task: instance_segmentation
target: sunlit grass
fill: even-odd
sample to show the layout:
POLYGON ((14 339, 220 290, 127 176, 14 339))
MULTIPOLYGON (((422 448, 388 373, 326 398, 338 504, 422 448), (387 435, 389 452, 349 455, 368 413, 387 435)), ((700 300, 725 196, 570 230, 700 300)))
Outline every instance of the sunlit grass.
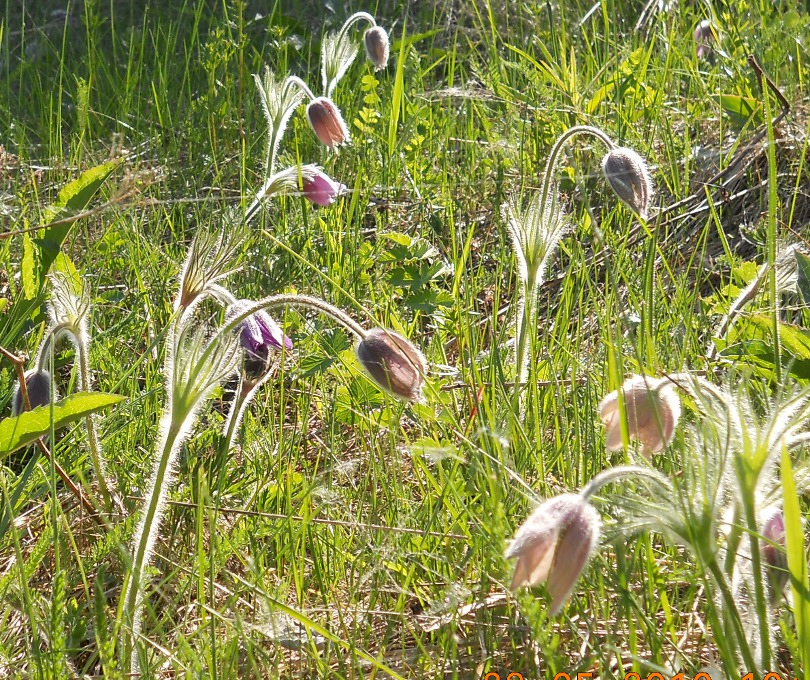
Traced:
MULTIPOLYGON (((296 195, 269 202, 243 245, 243 267, 227 281, 245 299, 286 291, 319 295, 366 325, 392 328, 419 344, 431 365, 424 405, 402 404, 379 392, 361 373, 348 338, 324 318, 291 308, 277 318, 295 344, 248 410, 237 449, 223 461, 215 453, 231 397, 228 386, 216 394, 182 452, 160 539, 144 626, 154 677, 358 677, 372 674, 371 658, 406 677, 482 677, 489 671, 537 677, 591 670, 601 678, 660 669, 693 675, 714 657, 702 585, 686 554, 651 536, 609 543, 597 554, 561 615, 550 619, 543 589, 506 596, 512 572, 503 547, 538 499, 578 487, 626 455, 606 452, 595 406, 630 373, 715 368, 704 360, 717 320, 776 243, 807 240, 804 84, 808 19, 791 6, 748 2, 714 11, 721 38, 713 60, 697 60, 692 32, 705 10, 689 5, 656 12, 636 31, 637 2, 549 4, 387 3, 367 8, 392 35, 391 64, 379 74, 360 57, 335 93, 354 143, 335 155, 320 147, 301 110, 292 117, 281 155, 283 163, 317 163, 351 192, 329 208, 318 208, 296 195), (549 148, 561 132, 576 124, 595 124, 648 159, 656 189, 653 212, 695 194, 695 201, 642 228, 599 175, 602 148, 585 140, 568 146, 557 177, 571 225, 539 291, 539 317, 523 416, 512 410, 514 303, 520 283, 500 207, 511 193, 538 189, 549 148), (762 128, 763 115, 741 123, 723 109, 716 95, 763 98, 746 58, 752 52, 795 107, 776 148, 779 205, 767 223, 767 158, 759 147, 745 157, 740 183, 724 191, 704 184, 762 128)), ((0 103, 2 207, 6 232, 33 227, 67 181, 112 157, 122 162, 91 205, 111 205, 77 223, 62 248, 85 278, 93 304, 91 362, 98 388, 127 398, 99 420, 99 433, 126 512, 104 533, 81 514, 44 459, 37 460, 0 549, 0 668, 25 677, 63 677, 66 673, 114 675, 103 640, 116 640, 112 625, 126 567, 119 547, 129 547, 149 474, 165 388, 161 370, 178 271, 194 233, 222 225, 229 210, 248 205, 264 178, 265 128, 252 77, 268 64, 280 77, 293 72, 320 89, 319 46, 323 31, 337 29, 347 16, 323 5, 115 2, 71 6, 67 18, 46 6, 8 6, 0 19, 0 103)), ((0 346, 34 355, 45 329, 42 310, 12 324, 0 318, 0 346)), ((93 478, 81 428, 54 437, 54 456, 77 482, 93 478)), ((0 239, 3 297, 24 305, 22 238, 0 239)), ((799 668, 792 614, 784 612, 781 670, 799 668)), ((4 460, 3 494, 22 479, 32 452, 4 460)), ((61 394, 77 389, 68 350, 55 356, 61 394)), ((3 363, 0 398, 9 403, 16 375, 3 363)), ((666 452, 655 464, 665 475, 679 474, 666 452)), ((788 320, 807 325, 807 310, 786 310, 788 320)))

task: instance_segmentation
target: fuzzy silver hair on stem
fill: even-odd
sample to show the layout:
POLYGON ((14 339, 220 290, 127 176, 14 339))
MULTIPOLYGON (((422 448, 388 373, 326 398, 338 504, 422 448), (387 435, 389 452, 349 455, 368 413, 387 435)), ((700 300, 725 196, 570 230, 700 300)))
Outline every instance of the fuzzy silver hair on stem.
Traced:
MULTIPOLYGON (((49 276, 50 292, 48 311, 52 324, 39 349, 36 360, 37 372, 45 373, 45 363, 53 347, 62 336, 67 336, 75 349, 79 391, 92 391, 92 378, 89 361, 90 337, 88 319, 90 308, 90 298, 80 277, 76 274, 58 272, 49 276)), ((106 465, 93 416, 86 416, 84 420, 90 456, 102 498, 108 512, 112 511, 114 498, 110 490, 106 465)))
POLYGON ((270 68, 266 66, 263 75, 253 74, 263 112, 267 123, 268 133, 264 172, 265 179, 269 178, 275 171, 275 164, 279 146, 287 126, 289 119, 303 99, 304 93, 301 89, 297 78, 289 77, 279 82, 270 68))
POLYGON ((190 433, 200 406, 216 387, 235 371, 240 354, 237 338, 230 334, 217 334, 210 338, 205 328, 192 328, 192 324, 176 319, 169 333, 165 371, 167 386, 167 397, 156 446, 157 457, 155 461, 152 476, 145 493, 145 501, 133 542, 133 558, 122 593, 124 624, 122 628, 122 664, 128 662, 131 674, 139 674, 141 666, 140 646, 136 642, 141 637, 142 612, 146 594, 146 569, 150 564, 168 493, 174 481, 176 461, 183 443, 190 433))
POLYGON ((570 128, 561 134, 551 149, 545 165, 540 192, 531 197, 525 209, 521 209, 519 200, 514 198, 501 209, 515 249, 521 283, 517 306, 515 340, 516 385, 513 395, 513 406, 517 414, 522 410, 521 389, 527 378, 527 367, 531 357, 530 329, 536 327, 536 306, 537 294, 542 283, 548 261, 555 252, 566 227, 565 215, 559 199, 554 180, 563 149, 575 136, 589 136, 602 142, 609 150, 603 161, 606 179, 622 201, 628 203, 639 215, 646 216, 652 190, 645 164, 635 152, 617 146, 605 132, 593 126, 579 125, 570 128), (635 171, 628 172, 626 166, 629 158, 635 171))

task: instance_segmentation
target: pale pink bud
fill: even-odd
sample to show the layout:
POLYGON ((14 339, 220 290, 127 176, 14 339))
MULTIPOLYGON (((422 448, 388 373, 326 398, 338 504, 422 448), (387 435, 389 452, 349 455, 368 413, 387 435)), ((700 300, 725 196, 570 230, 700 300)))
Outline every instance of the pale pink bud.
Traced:
POLYGON ((776 602, 781 597, 788 580, 788 567, 785 549, 786 543, 784 517, 782 511, 778 508, 773 507, 766 511, 763 517, 761 534, 765 540, 761 541, 761 552, 772 590, 772 601, 776 602))
POLYGON ((696 44, 696 48, 697 58, 702 59, 708 57, 712 54, 712 44, 716 42, 717 36, 715 29, 709 20, 703 19, 696 27, 694 33, 694 37, 696 44))
POLYGON ((330 149, 349 142, 350 136, 347 126, 337 106, 329 99, 325 97, 317 97, 310 102, 306 110, 308 119, 313 130, 320 141, 330 149))
POLYGON ((385 69, 387 65, 389 57, 389 37, 386 31, 380 26, 374 26, 366 30, 364 37, 364 41, 366 53, 369 60, 375 67, 375 71, 379 71, 385 69))
POLYGON ((601 523, 598 513, 581 495, 566 493, 550 499, 541 504, 518 529, 505 554, 506 558, 517 558, 510 590, 514 591, 523 585, 532 586, 545 582, 552 598, 551 615, 559 612, 593 553, 599 541, 601 523))
POLYGON ((646 164, 642 157, 636 152, 631 149, 623 147, 613 148, 603 159, 602 166, 605 177, 618 197, 643 219, 647 219, 653 188, 646 164))
POLYGON ((319 170, 312 178, 303 180, 303 195, 308 199, 314 203, 321 206, 328 206, 335 202, 337 197, 343 194, 347 191, 347 187, 341 183, 334 182, 329 176, 319 170))
POLYGON ((356 347, 356 355, 360 363, 373 381, 381 388, 396 397, 414 402, 423 400, 421 389, 427 369, 427 364, 423 355, 409 340, 392 331, 378 328, 370 330, 356 347))
POLYGON ((672 439, 681 413, 680 401, 674 390, 674 385, 666 379, 656 380, 639 375, 635 375, 626 380, 620 389, 608 394, 599 405, 600 418, 607 432, 606 448, 611 451, 621 450, 623 445, 620 416, 619 398, 622 394, 627 420, 628 438, 638 440, 642 446, 642 454, 648 455, 662 451, 672 439))

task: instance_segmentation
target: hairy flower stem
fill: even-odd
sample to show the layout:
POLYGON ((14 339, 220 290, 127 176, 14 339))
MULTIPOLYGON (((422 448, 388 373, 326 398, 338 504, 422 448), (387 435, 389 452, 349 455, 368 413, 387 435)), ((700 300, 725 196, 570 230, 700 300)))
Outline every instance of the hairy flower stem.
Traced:
POLYGON ((370 14, 363 11, 359 11, 348 18, 338 33, 338 38, 341 39, 346 35, 348 31, 352 26, 360 21, 365 21, 373 27, 377 25, 375 18, 370 14))
POLYGON ((610 468, 598 474, 580 491, 580 495, 587 501, 604 486, 624 478, 633 476, 648 478, 656 482, 669 492, 672 492, 672 486, 669 480, 663 475, 655 469, 632 465, 624 465, 610 468))
POLYGON ((298 306, 313 309, 331 318, 362 341, 368 335, 367 331, 343 311, 321 299, 312 296, 297 294, 279 294, 269 296, 253 303, 231 319, 222 328, 220 332, 224 333, 233 332, 242 321, 259 311, 288 306, 298 306))
MULTIPOLYGON (((730 621, 734 636, 738 642, 738 648, 742 657, 744 668, 754 670, 759 668, 756 664, 746 636, 741 617, 735 598, 729 587, 725 576, 714 555, 710 555, 705 564, 721 596, 725 609, 729 614, 728 618, 723 618, 730 621)), ((720 636, 730 631, 717 631, 720 636)))
POLYGON ((181 433, 190 413, 185 418, 174 415, 170 395, 161 429, 161 438, 157 449, 160 453, 150 486, 150 493, 137 530, 135 541, 136 548, 130 571, 122 592, 121 600, 124 604, 123 615, 124 627, 131 631, 128 641, 123 650, 123 661, 129 655, 132 672, 137 674, 140 667, 136 642, 141 630, 144 593, 143 573, 150 561, 159 527, 159 516, 173 477, 172 470, 182 443, 181 433))
MULTIPOLYGON (((70 338, 75 349, 77 359, 78 387, 80 391, 90 391, 92 387, 88 356, 89 339, 87 333, 80 328, 70 323, 61 323, 51 329, 42 344, 37 356, 37 370, 42 371, 47 358, 60 335, 67 334, 70 338)), ((107 482, 106 469, 101 452, 101 448, 94 421, 92 416, 86 416, 84 420, 87 432, 88 446, 93 467, 106 512, 110 513, 114 510, 113 499, 107 482)))
POLYGON ((743 495, 743 505, 748 532, 748 536, 751 554, 752 577, 761 649, 761 655, 759 668, 766 669, 772 667, 770 632, 768 609, 768 597, 763 583, 767 578, 762 566, 759 535, 760 529, 757 523, 753 489, 745 489, 743 495))
MULTIPOLYGON (((516 383, 513 395, 513 407, 516 414, 522 414, 522 389, 527 376, 527 364, 534 359, 529 340, 529 334, 533 328, 539 291, 543 281, 541 267, 528 272, 522 282, 520 306, 516 331, 516 383)), ((577 135, 589 135, 598 139, 610 150, 617 147, 606 133, 596 127, 585 125, 578 125, 570 128, 561 134, 551 149, 544 169, 540 203, 544 215, 556 215, 557 192, 553 189, 554 179, 563 147, 577 135)))
MULTIPOLYGON (((552 190, 554 177, 559 160, 561 151, 565 144, 577 135, 590 135, 598 139, 604 143, 609 151, 617 147, 607 134, 598 128, 586 125, 578 125, 570 128, 561 134, 555 143, 551 150, 546 164, 543 181, 540 206, 546 206, 550 194, 552 190)), ((553 200, 556 204, 556 193, 553 200)))

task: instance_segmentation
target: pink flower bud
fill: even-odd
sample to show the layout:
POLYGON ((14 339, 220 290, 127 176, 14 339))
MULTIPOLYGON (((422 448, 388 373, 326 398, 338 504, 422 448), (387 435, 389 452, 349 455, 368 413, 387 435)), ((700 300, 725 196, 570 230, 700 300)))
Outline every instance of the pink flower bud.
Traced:
POLYGON ((380 26, 374 26, 365 31, 364 37, 364 41, 366 53, 369 60, 375 67, 375 71, 379 71, 385 69, 387 65, 389 57, 389 37, 386 31, 380 26))
POLYGON ((369 331, 356 347, 356 356, 371 379, 381 388, 396 397, 410 401, 418 402, 423 400, 421 389, 427 369, 427 363, 422 353, 405 338, 392 331, 378 328, 369 331))
POLYGON ((637 440, 642 444, 642 454, 648 455, 662 451, 672 439, 681 411, 679 398, 674 390, 674 386, 668 379, 654 380, 638 374, 626 380, 620 389, 607 395, 599 405, 600 418, 607 432, 606 447, 609 451, 619 451, 623 447, 619 404, 620 392, 623 397, 629 438, 637 440))
POLYGON ((712 44, 717 41, 717 35, 713 26, 709 20, 703 19, 696 27, 694 33, 694 38, 696 45, 696 52, 699 59, 708 58, 712 53, 712 44))
POLYGON ((771 594, 772 602, 776 603, 781 597, 788 580, 788 567, 785 549, 786 543, 784 517, 780 508, 771 507, 764 513, 761 533, 764 539, 761 543, 761 552, 772 590, 771 594))
POLYGON ((319 171, 315 176, 310 179, 303 179, 303 195, 308 199, 314 203, 321 206, 328 206, 335 202, 335 198, 347 192, 347 187, 340 183, 334 181, 324 173, 319 171))
POLYGON ((652 184, 646 164, 642 157, 630 148, 618 147, 613 149, 603 158, 602 166, 605 177, 619 198, 643 219, 647 220, 653 189, 652 184))
POLYGON ((552 597, 551 615, 559 612, 593 553, 599 541, 601 522, 597 512, 581 495, 566 493, 550 499, 541 504, 518 529, 505 554, 506 558, 517 558, 510 590, 514 591, 523 585, 534 586, 545 581, 549 593, 552 597))
POLYGON ((330 149, 350 142, 350 137, 348 129, 338 108, 331 100, 325 97, 317 97, 310 102, 306 110, 308 119, 313 130, 320 141, 330 149))

